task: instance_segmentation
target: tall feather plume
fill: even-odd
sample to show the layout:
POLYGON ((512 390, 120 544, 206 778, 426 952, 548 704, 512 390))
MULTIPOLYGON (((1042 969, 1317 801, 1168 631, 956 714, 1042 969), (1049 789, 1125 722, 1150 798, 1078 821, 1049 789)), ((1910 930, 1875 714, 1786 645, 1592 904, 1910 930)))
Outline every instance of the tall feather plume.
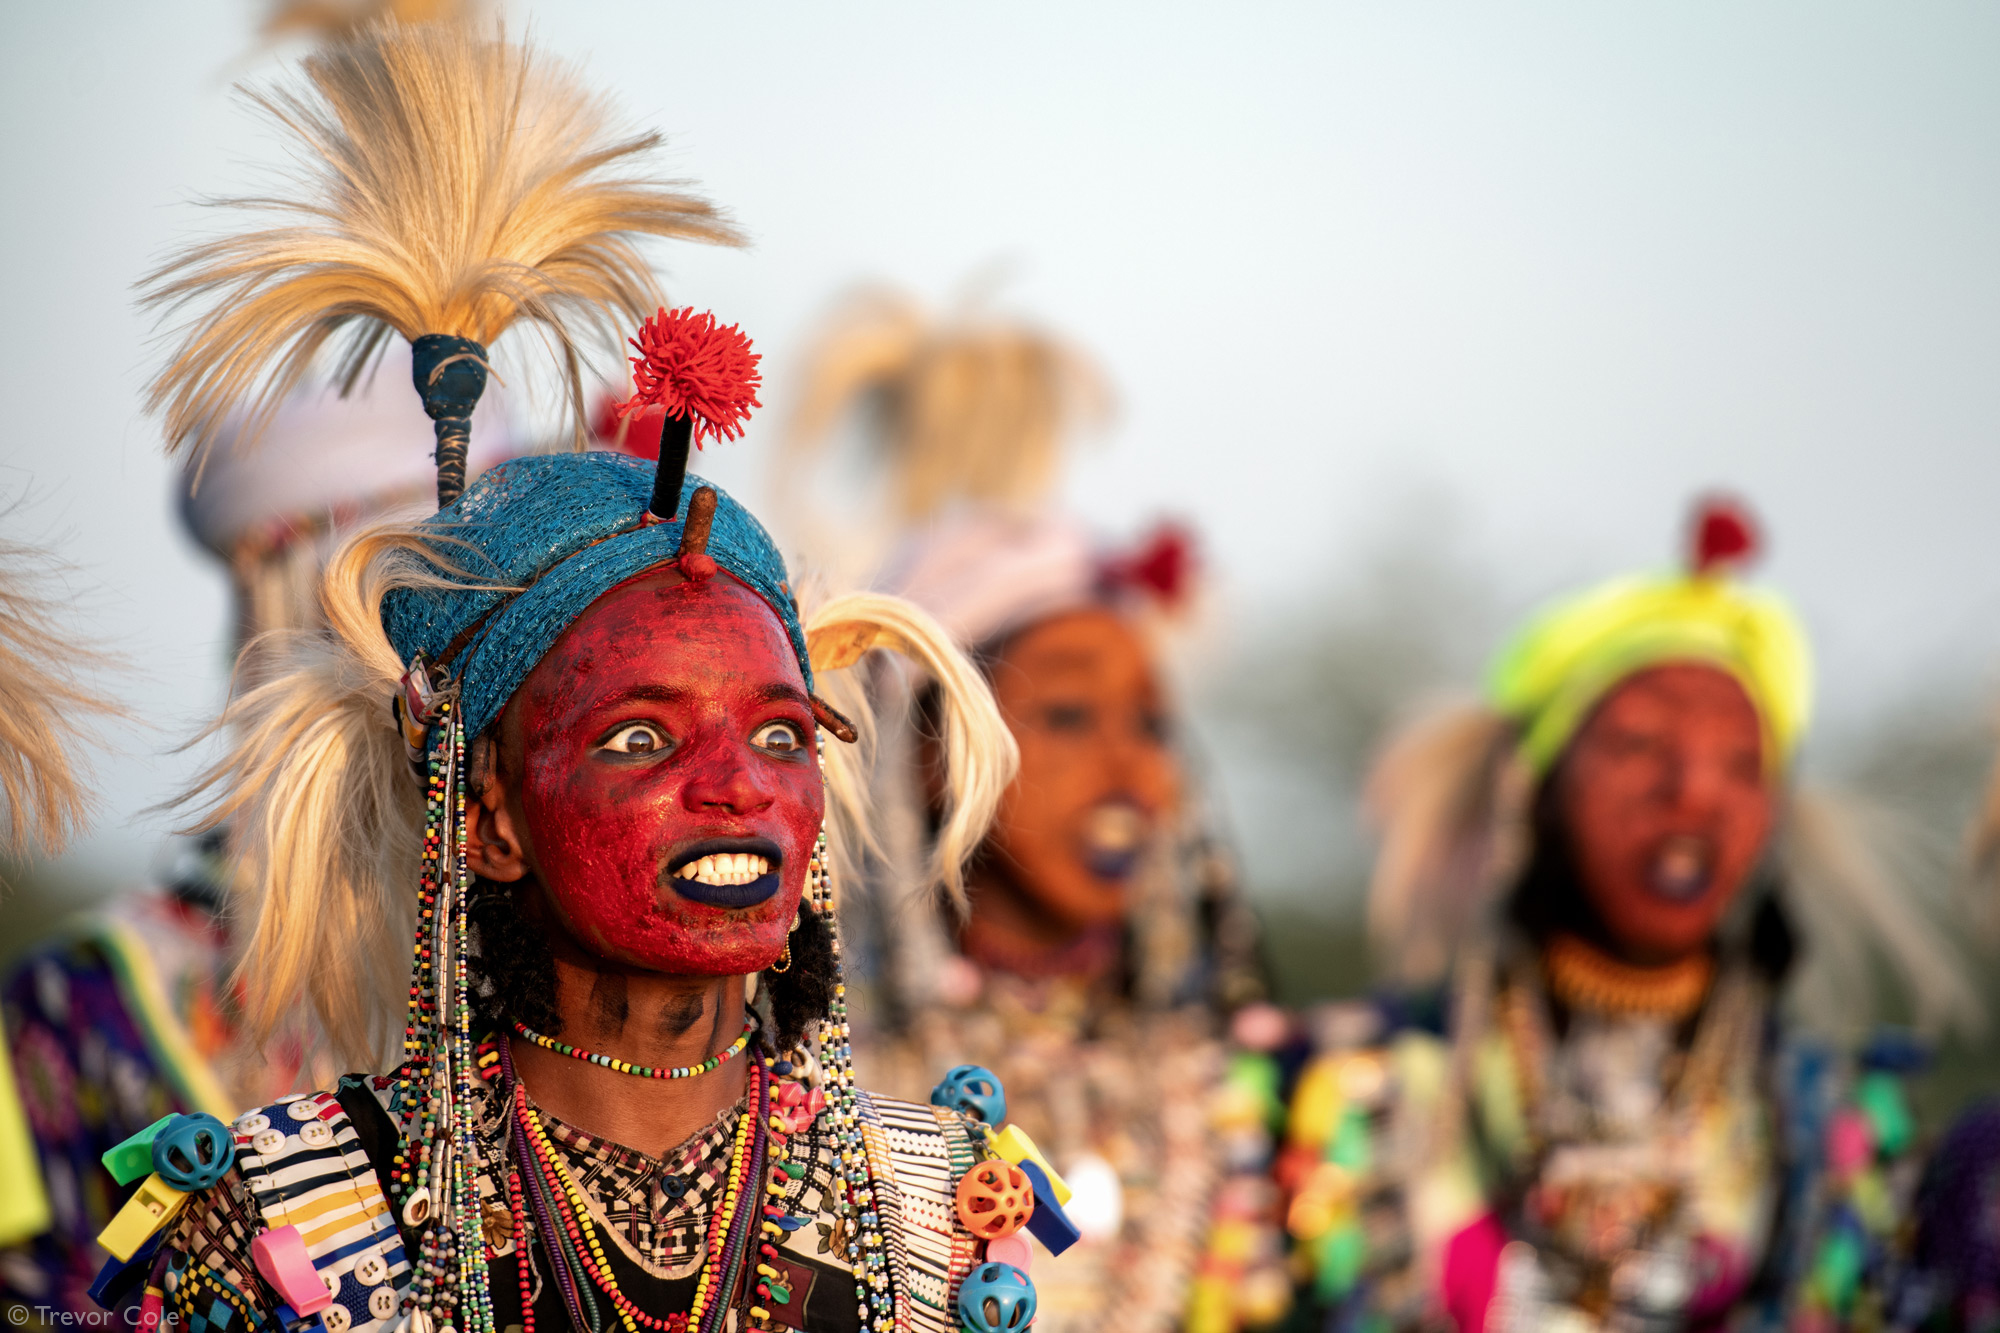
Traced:
POLYGON ((164 415, 169 450, 207 450, 233 412, 245 410, 252 442, 279 403, 330 350, 334 377, 350 389, 389 336, 466 339, 484 349, 516 323, 532 326, 558 358, 581 422, 580 344, 594 339, 607 348, 662 301, 637 240, 648 235, 736 245, 740 235, 713 207, 647 168, 659 134, 620 134, 604 101, 584 91, 571 69, 516 43, 459 24, 381 25, 306 58, 303 85, 246 93, 291 146, 293 165, 273 194, 219 201, 261 219, 252 230, 191 245, 141 281, 144 303, 179 323, 176 355, 148 389, 148 409, 164 415))
POLYGON ((91 721, 124 715, 122 707, 86 688, 77 666, 92 655, 62 632, 56 601, 42 589, 55 564, 46 553, 26 545, 0 541, 0 799, 4 799, 5 852, 17 856, 36 848, 48 856, 59 852, 87 821, 93 801, 80 751, 88 741, 91 721))
POLYGON ((821 448, 841 415, 858 407, 874 412, 896 477, 897 504, 904 519, 921 519, 959 498, 1025 508, 1042 499, 1052 482, 1064 440, 1076 426, 1100 421, 1109 414, 1110 392, 1098 368, 1084 355, 1037 328, 974 312, 935 322, 908 298, 886 290, 864 290, 837 311, 810 357, 803 391, 794 412, 786 448, 799 458, 821 448))
POLYGON ((321 41, 351 40, 377 21, 390 20, 403 23, 458 22, 469 20, 487 7, 478 0, 274 0, 259 30, 266 41, 277 42, 301 36, 321 41))

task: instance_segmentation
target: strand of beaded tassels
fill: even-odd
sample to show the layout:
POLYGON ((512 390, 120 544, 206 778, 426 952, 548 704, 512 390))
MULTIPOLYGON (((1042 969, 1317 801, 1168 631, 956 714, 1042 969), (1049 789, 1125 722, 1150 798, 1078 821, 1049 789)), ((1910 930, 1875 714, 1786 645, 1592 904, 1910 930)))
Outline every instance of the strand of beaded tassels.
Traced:
POLYGON ((860 1327, 882 1333, 893 1333, 894 1299, 890 1287, 886 1247, 874 1192, 856 1092, 836 908, 825 834, 821 829, 809 868, 807 893, 827 928, 837 978, 829 1011, 818 1025, 819 1057, 843 1187, 834 1193, 847 1226, 843 1256, 854 1278, 860 1327))
POLYGON ((478 1161, 471 1110, 477 1055, 472 1035, 469 976, 465 957, 469 922, 465 908, 471 882, 463 845, 466 792, 465 737, 453 697, 439 699, 426 766, 426 821, 409 1005, 404 1036, 405 1061, 394 1100, 402 1136, 389 1183, 405 1226, 420 1232, 415 1279, 402 1304, 407 1316, 402 1333, 497 1333, 484 1262, 477 1181, 478 1161))

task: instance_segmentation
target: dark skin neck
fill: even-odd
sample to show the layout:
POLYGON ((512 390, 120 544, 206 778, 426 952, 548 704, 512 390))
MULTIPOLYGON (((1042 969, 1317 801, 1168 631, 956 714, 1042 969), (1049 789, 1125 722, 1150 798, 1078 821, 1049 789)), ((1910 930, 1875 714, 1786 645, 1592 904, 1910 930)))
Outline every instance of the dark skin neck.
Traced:
MULTIPOLYGON (((595 1053, 653 1068, 694 1065, 729 1047, 741 1033, 744 1020, 744 983, 741 977, 676 976, 623 969, 583 950, 551 920, 556 979, 555 1007, 563 1022, 559 1040, 595 1053)), ((684 1141, 743 1098, 749 1050, 713 1070, 690 1078, 666 1080, 622 1073, 567 1056, 515 1036, 510 1046, 516 1072, 539 1107, 589 1134, 658 1158, 684 1141)))

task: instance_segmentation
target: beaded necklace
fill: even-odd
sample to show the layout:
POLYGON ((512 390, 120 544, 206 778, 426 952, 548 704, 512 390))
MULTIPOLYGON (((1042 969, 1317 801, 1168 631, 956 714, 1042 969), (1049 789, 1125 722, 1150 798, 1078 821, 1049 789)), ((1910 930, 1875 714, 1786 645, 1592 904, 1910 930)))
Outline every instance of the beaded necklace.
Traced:
POLYGON ((634 1064, 572 1046, 533 1031, 516 1019, 512 1025, 518 1035, 544 1049, 622 1073, 649 1078, 670 1080, 694 1077, 709 1072, 732 1059, 747 1047, 756 1026, 754 1018, 747 1018, 742 1033, 729 1047, 693 1066, 660 1069, 634 1064))
MULTIPOLYGON (((746 1183, 757 1176, 762 1136, 755 1132, 762 1114, 768 1114, 768 1082, 764 1070, 753 1063, 744 1112, 734 1133, 723 1200, 712 1216, 706 1251, 708 1257, 697 1277, 690 1311, 657 1318, 640 1309, 619 1287, 579 1189, 561 1161, 538 1118, 529 1111, 524 1097, 514 1097, 515 1118, 533 1152, 534 1164, 555 1201, 555 1221, 568 1240, 585 1276, 610 1299, 628 1333, 637 1333, 641 1325, 658 1333, 684 1333, 712 1325, 709 1315, 722 1307, 717 1295, 734 1289, 745 1237, 743 1198, 746 1183)), ((523 1163, 517 1166, 512 1182, 517 1190, 523 1163)))

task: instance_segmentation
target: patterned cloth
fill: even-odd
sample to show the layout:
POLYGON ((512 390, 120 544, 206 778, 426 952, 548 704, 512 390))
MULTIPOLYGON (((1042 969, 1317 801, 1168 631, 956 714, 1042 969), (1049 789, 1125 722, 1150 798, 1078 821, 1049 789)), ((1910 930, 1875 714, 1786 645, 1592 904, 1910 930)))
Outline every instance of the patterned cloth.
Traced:
POLYGON ((1469 967, 1456 996, 1451 1040, 1420 1029, 1382 1030, 1382 1012, 1351 1005, 1320 1026, 1345 1034, 1309 1059, 1289 1086, 1286 1143, 1276 1166, 1301 1289, 1291 1328, 1414 1330, 1476 1326, 1494 1333, 1657 1333, 1726 1328, 1788 1328, 1803 1333, 1918 1325, 1927 1299, 1912 1279, 1908 1235, 1917 1157, 1902 1081, 1915 1062, 1909 1045, 1882 1038, 1851 1060, 1783 1037, 1761 984, 1741 968, 1723 968, 1700 1012, 1688 1021, 1560 1008, 1532 969, 1511 965, 1500 974, 1469 967))
POLYGON ((1059 1258, 1036 1264, 1037 1329, 1047 1333, 1093 1330, 1164 1330, 1177 1327, 1223 1166, 1223 1145, 1210 1131, 1210 1101, 1222 1078, 1223 1050, 1201 1010, 1143 1012, 1066 978, 1032 980, 995 972, 983 975, 976 1000, 938 1007, 919 1017, 905 1041, 876 1045, 866 1052, 868 1076, 912 1095, 933 1071, 962 1063, 981 1064, 997 1073, 1006 1091, 1009 1120, 1031 1135, 1077 1192, 1066 1210, 1086 1233, 1085 1240, 1059 1258))
MULTIPOLYGON (((642 1309, 663 1317, 687 1308, 700 1269, 709 1219, 721 1197, 730 1143, 744 1110, 735 1106, 658 1158, 597 1137, 536 1107, 524 1086, 516 1091, 543 1125, 563 1167, 581 1191, 620 1288, 642 1309)), ((877 1133, 869 1155, 892 1224, 892 1259, 904 1297, 898 1325, 915 1333, 949 1333, 957 1324, 946 1316, 958 1281, 976 1259, 971 1237, 956 1226, 951 1202, 956 1180, 973 1159, 969 1139, 955 1118, 930 1107, 871 1101, 877 1133)), ((820 1124, 791 1140, 791 1159, 807 1169, 771 1200, 808 1223, 786 1235, 775 1263, 794 1299, 773 1310, 779 1324, 829 1332, 857 1328, 853 1279, 838 1256, 838 1219, 834 1206, 837 1161, 831 1134, 820 1124)), ((161 1269, 205 1311, 219 1304, 224 1327, 195 1333, 233 1333, 239 1318, 264 1327, 277 1302, 248 1259, 258 1211, 239 1173, 233 1171, 218 1187, 189 1202, 167 1245, 161 1269)), ((504 1178, 512 1166, 511 1104, 492 1083, 474 1089, 482 1216, 496 1315, 502 1329, 521 1323, 516 1249, 504 1178)), ((563 1329, 569 1320, 540 1236, 531 1237, 531 1298, 539 1327, 563 1329)), ((376 1123, 387 1132, 368 1147, 378 1175, 385 1177, 393 1144, 394 1075, 344 1080, 344 1087, 365 1091, 384 1114, 376 1123)), ((609 1330, 618 1327, 610 1302, 600 1293, 595 1300, 609 1330)), ((351 1113, 370 1111, 360 1097, 342 1096, 351 1113)))
POLYGON ((130 893, 109 909, 77 918, 16 964, 0 986, 0 1004, 16 1085, 51 1206, 50 1230, 0 1253, 0 1299, 72 1314, 96 1312, 86 1292, 106 1256, 94 1240, 126 1195, 100 1164, 102 1153, 170 1112, 206 1111, 224 1115, 235 1098, 256 1099, 271 1083, 288 1081, 297 1063, 282 1067, 237 1052, 224 979, 228 964, 220 928, 206 910, 162 892, 130 893))

